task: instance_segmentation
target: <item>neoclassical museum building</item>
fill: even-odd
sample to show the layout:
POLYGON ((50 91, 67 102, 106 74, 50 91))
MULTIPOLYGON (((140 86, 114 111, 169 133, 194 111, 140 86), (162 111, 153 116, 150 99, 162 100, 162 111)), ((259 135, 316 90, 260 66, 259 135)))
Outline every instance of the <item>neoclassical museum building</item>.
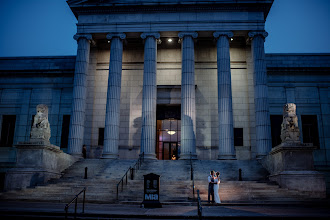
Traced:
POLYGON ((282 143, 280 139, 283 107, 287 103, 296 103, 300 138, 303 143, 312 143, 316 148, 313 153, 314 167, 325 172, 330 169, 330 54, 264 54, 264 43, 268 35, 265 29, 265 22, 274 0, 125 0, 68 0, 67 2, 77 19, 77 33, 73 36, 78 45, 77 56, 31 57, 0 57, 0 164, 2 173, 16 165, 16 144, 29 140, 31 128, 38 103, 48 105, 48 118, 51 130, 50 142, 69 154, 80 157, 84 144, 87 149, 87 158, 122 159, 135 159, 143 152, 146 159, 165 160, 189 159, 208 160, 255 160, 268 154, 272 148, 282 143))

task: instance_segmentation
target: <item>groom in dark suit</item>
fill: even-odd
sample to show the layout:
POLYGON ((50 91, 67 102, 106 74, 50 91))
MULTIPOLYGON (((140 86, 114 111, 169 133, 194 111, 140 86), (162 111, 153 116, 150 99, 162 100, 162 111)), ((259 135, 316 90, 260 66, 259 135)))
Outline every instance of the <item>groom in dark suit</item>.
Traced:
POLYGON ((210 203, 210 196, 212 196, 212 203, 214 203, 214 171, 210 171, 210 175, 208 177, 208 181, 209 185, 208 190, 208 203, 210 203))

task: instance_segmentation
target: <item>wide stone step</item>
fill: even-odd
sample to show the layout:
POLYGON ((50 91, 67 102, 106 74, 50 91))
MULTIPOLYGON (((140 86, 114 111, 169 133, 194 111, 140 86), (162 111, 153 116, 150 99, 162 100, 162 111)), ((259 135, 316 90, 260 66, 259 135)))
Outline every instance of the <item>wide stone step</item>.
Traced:
MULTIPOLYGON (((109 203, 116 202, 117 186, 118 183, 128 168, 133 165, 136 161, 132 160, 125 161, 121 160, 81 160, 63 172, 62 178, 51 181, 47 184, 28 189, 0 194, 0 199, 10 199, 38 201, 52 201, 67 202, 85 187, 87 188, 86 193, 86 201, 96 203, 109 203), (88 179, 84 179, 84 167, 88 167, 88 179)), ((223 202, 242 203, 246 202, 297 201, 306 198, 308 194, 299 193, 295 191, 284 189, 275 184, 265 180, 266 175, 265 171, 258 162, 254 161, 193 161, 194 171, 195 194, 197 197, 197 189, 200 189, 200 195, 203 201, 207 200, 208 188, 207 178, 210 170, 218 170, 221 172, 220 197, 223 202), (237 181, 239 167, 243 170, 243 181, 237 181)), ((124 178, 123 190, 121 193, 121 183, 119 186, 119 201, 124 201, 133 203, 139 201, 141 204, 144 194, 144 174, 155 173, 160 175, 160 202, 176 203, 180 202, 190 204, 193 196, 189 161, 147 161, 142 165, 141 169, 134 173, 134 180, 130 180, 130 175, 128 175, 128 183, 124 178)))

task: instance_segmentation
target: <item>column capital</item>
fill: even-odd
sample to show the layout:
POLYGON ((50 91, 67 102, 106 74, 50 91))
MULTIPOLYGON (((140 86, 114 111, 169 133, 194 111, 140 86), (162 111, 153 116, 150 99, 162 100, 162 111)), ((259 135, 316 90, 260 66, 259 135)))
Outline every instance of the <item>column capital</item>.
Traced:
POLYGON ((106 38, 110 40, 115 37, 118 37, 123 40, 124 39, 126 38, 126 34, 124 33, 108 33, 106 37, 106 38))
POLYGON ((155 39, 159 39, 160 38, 160 34, 157 32, 145 32, 140 35, 142 39, 146 39, 148 37, 154 37, 155 39))
POLYGON ((80 38, 85 38, 90 41, 92 40, 92 35, 90 34, 82 34, 78 33, 73 36, 74 40, 78 41, 80 38))
POLYGON ((229 31, 217 31, 213 33, 214 38, 216 38, 216 39, 220 37, 221 36, 227 36, 225 37, 230 38, 234 36, 233 32, 229 31))
POLYGON ((181 38, 185 37, 186 36, 190 36, 194 38, 197 38, 198 37, 198 33, 196 32, 179 32, 178 37, 181 38))
POLYGON ((268 35, 268 32, 264 31, 252 31, 248 33, 248 36, 252 38, 254 38, 254 37, 259 35, 265 39, 268 35))

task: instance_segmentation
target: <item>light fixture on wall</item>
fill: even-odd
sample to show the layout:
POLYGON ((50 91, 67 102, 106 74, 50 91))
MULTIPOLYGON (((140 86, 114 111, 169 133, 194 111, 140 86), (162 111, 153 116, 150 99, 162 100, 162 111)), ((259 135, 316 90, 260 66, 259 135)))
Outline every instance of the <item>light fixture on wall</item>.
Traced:
POLYGON ((173 41, 170 37, 168 40, 168 42, 172 42, 173 41))
POLYGON ((177 132, 175 131, 168 131, 166 132, 170 135, 173 135, 177 132))

